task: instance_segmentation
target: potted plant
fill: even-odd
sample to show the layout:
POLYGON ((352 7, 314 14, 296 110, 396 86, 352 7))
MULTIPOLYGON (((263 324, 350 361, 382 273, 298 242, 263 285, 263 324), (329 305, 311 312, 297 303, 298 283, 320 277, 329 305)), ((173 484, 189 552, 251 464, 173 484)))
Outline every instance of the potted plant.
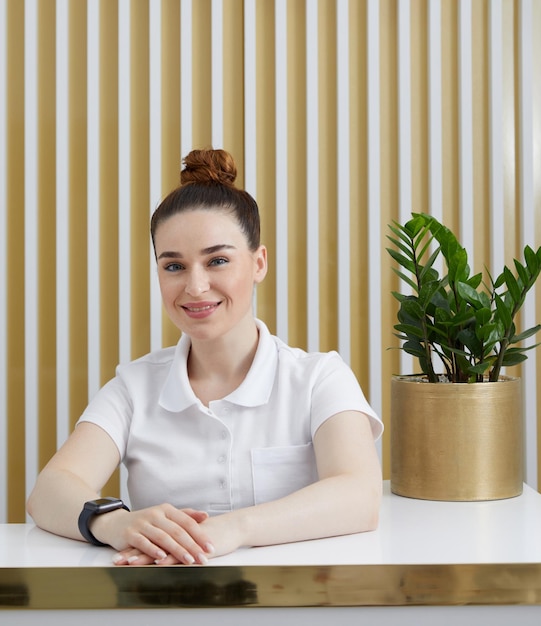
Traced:
POLYGON ((539 332, 541 325, 516 333, 516 320, 528 293, 541 272, 541 246, 536 252, 527 245, 524 250, 524 264, 514 259, 514 270, 506 266, 495 279, 488 273, 485 281, 482 273, 471 275, 466 251, 451 231, 431 215, 413 213, 411 219, 403 224, 393 222, 388 237, 394 247, 386 249, 399 266, 393 270, 412 291, 407 294, 392 292, 399 303, 395 331, 401 342, 400 348, 417 359, 421 371, 414 375, 393 377, 391 395, 391 488, 394 493, 411 497, 439 500, 488 500, 516 496, 522 492, 523 468, 521 380, 502 375, 502 368, 519 364, 527 358, 526 352, 537 345, 523 346, 521 342, 539 332), (435 266, 442 260, 444 267, 441 277, 435 266))

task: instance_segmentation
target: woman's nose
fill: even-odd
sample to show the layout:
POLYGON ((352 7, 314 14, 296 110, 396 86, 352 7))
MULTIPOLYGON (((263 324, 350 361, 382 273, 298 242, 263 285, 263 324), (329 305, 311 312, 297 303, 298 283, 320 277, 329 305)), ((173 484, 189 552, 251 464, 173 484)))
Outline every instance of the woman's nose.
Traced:
POLYGON ((186 285, 185 291, 190 295, 194 296, 198 296, 202 293, 206 292, 209 288, 209 284, 208 279, 204 270, 199 268, 192 268, 189 273, 188 278, 186 285))

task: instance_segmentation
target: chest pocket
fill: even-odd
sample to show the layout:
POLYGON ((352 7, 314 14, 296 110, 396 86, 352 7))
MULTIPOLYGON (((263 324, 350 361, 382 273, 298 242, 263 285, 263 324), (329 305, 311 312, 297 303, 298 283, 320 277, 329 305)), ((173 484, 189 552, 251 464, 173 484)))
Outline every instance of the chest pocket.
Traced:
POLYGON ((255 504, 276 500, 317 481, 318 479, 313 443, 303 445, 282 447, 260 448, 252 449, 252 467, 255 504))

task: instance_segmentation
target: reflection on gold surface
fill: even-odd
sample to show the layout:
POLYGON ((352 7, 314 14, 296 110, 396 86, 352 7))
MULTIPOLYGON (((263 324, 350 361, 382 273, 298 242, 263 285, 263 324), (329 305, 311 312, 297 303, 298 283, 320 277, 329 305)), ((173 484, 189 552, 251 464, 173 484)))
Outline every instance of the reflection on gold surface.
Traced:
POLYGON ((528 605, 541 604, 541 563, 526 564, 384 565, 295 566, 201 567, 8 568, 0 568, 0 609, 77 609, 156 608, 257 606, 261 607, 451 605, 528 605))

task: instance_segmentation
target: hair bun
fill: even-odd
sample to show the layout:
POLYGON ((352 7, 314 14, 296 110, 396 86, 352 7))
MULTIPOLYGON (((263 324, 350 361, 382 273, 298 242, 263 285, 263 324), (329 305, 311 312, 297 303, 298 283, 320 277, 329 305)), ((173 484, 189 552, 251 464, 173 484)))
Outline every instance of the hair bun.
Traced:
POLYGON ((224 150, 219 149, 192 150, 183 160, 184 167, 181 172, 181 185, 193 183, 201 184, 216 183, 229 186, 234 186, 237 174, 237 170, 235 162, 231 154, 224 150))

